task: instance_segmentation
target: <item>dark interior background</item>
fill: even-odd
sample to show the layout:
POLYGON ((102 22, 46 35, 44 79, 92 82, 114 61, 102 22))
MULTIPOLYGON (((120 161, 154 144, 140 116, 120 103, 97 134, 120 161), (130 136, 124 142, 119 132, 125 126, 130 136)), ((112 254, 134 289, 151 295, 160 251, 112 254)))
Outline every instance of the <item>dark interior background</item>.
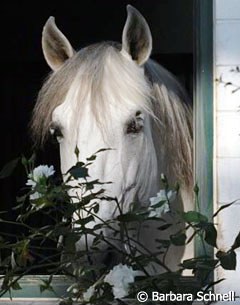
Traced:
MULTIPOLYGON (((32 151, 32 142, 28 126, 37 95, 43 81, 50 70, 43 57, 41 46, 41 33, 44 25, 49 16, 55 16, 57 25, 69 39, 74 48, 78 49, 88 44, 104 40, 121 41, 122 30, 126 19, 126 4, 133 4, 145 17, 151 29, 153 38, 153 48, 152 57, 176 75, 182 82, 191 96, 192 92, 193 58, 193 0, 156 0, 101 0, 75 1, 69 0, 56 2, 52 1, 45 2, 39 1, 11 1, 5 2, 1 9, 0 29, 1 33, 1 51, 0 62, 1 70, 0 111, 1 152, 0 157, 0 166, 22 154, 29 157, 32 151)), ((22 169, 18 168, 15 172, 13 177, 0 181, 0 204, 1 210, 8 210, 15 205, 15 198, 27 180, 22 169)), ((54 164, 57 169, 59 165, 58 156, 58 149, 50 144, 47 144, 44 149, 37 152, 37 164, 54 164)), ((8 230, 15 230, 10 226, 8 230)))

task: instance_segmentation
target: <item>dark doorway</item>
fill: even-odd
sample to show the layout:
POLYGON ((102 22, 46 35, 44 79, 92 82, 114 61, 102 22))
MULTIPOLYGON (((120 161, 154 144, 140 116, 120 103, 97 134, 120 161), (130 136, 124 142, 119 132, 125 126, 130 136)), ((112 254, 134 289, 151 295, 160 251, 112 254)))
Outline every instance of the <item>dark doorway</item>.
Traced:
MULTIPOLYGON (((106 0, 91 0, 83 2, 70 0, 65 3, 50 1, 45 5, 41 2, 14 1, 5 3, 1 19, 1 34, 2 42, 0 63, 2 76, 1 89, 0 117, 1 131, 1 142, 2 146, 0 158, 0 166, 22 154, 30 156, 32 152, 32 142, 29 130, 29 123, 37 94, 43 81, 50 70, 44 60, 41 48, 41 33, 44 25, 49 16, 55 16, 57 25, 69 39, 73 46, 77 49, 92 43, 105 40, 121 41, 122 30, 126 19, 126 4, 133 4, 145 17, 151 29, 153 38, 153 48, 152 57, 178 77, 192 97, 193 61, 193 0, 178 1, 174 0, 145 1, 137 0, 120 0, 116 1, 106 0)), ((1 210, 8 210, 15 205, 15 200, 20 188, 26 184, 26 177, 20 169, 15 172, 14 176, 1 182, 0 190, 1 210)), ((58 148, 48 143, 43 150, 38 150, 37 157, 38 164, 52 164, 59 169, 58 148)), ((7 230, 14 231, 10 226, 7 230)))

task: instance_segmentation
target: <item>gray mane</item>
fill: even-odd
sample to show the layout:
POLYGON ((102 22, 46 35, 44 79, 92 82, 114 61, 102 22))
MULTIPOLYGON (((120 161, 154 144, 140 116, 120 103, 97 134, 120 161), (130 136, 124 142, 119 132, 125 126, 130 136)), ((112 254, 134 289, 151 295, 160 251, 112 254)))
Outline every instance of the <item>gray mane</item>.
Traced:
POLYGON ((171 73, 155 62, 150 59, 145 65, 145 73, 151 84, 152 88, 152 94, 154 97, 153 106, 153 111, 156 116, 160 120, 160 124, 154 124, 155 132, 154 141, 156 150, 164 154, 163 158, 168 161, 168 166, 166 167, 164 172, 170 177, 174 174, 174 179, 182 182, 185 186, 192 187, 192 136, 192 111, 189 99, 184 89, 171 73))

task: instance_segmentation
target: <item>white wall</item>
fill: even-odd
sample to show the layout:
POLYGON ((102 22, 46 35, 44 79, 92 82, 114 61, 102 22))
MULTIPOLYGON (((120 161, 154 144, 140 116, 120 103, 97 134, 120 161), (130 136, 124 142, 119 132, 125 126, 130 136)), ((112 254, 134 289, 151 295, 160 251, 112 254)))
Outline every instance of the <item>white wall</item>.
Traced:
MULTIPOLYGON (((215 138, 216 192, 216 209, 222 205, 240 198, 240 99, 240 90, 235 93, 231 92, 237 87, 215 83, 215 110, 216 126, 215 138)), ((240 72, 236 72, 230 71, 240 65, 240 0, 215 0, 215 22, 214 31, 215 37, 214 41, 215 53, 215 58, 214 63, 215 67, 215 78, 222 78, 223 81, 232 83, 240 86, 240 72)), ((217 220, 220 237, 218 241, 219 248, 225 250, 229 249, 240 229, 240 199, 231 207, 221 212, 217 220)), ((227 271, 219 269, 216 275, 218 279, 223 278, 227 279, 215 287, 218 292, 224 293, 233 290, 240 296, 240 251, 237 249, 237 258, 238 260, 237 271, 227 271)))

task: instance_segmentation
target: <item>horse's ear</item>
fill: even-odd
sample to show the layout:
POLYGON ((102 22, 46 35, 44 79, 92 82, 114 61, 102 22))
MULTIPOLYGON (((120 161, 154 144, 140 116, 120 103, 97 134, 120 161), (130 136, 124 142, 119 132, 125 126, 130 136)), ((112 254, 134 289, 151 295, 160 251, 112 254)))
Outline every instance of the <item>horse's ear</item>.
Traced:
POLYGON ((51 68, 51 69, 55 71, 60 68, 65 61, 69 58, 72 57, 75 52, 67 38, 64 35, 57 27, 55 23, 55 18, 53 17, 49 17, 43 29, 42 38, 42 47, 44 55, 44 56, 48 64, 51 68))
POLYGON ((134 60, 140 65, 144 64, 148 59, 150 55, 152 48, 152 38, 150 30, 148 25, 144 17, 135 8, 128 4, 127 9, 127 13, 128 13, 122 36, 122 49, 128 53, 132 58, 134 60))

